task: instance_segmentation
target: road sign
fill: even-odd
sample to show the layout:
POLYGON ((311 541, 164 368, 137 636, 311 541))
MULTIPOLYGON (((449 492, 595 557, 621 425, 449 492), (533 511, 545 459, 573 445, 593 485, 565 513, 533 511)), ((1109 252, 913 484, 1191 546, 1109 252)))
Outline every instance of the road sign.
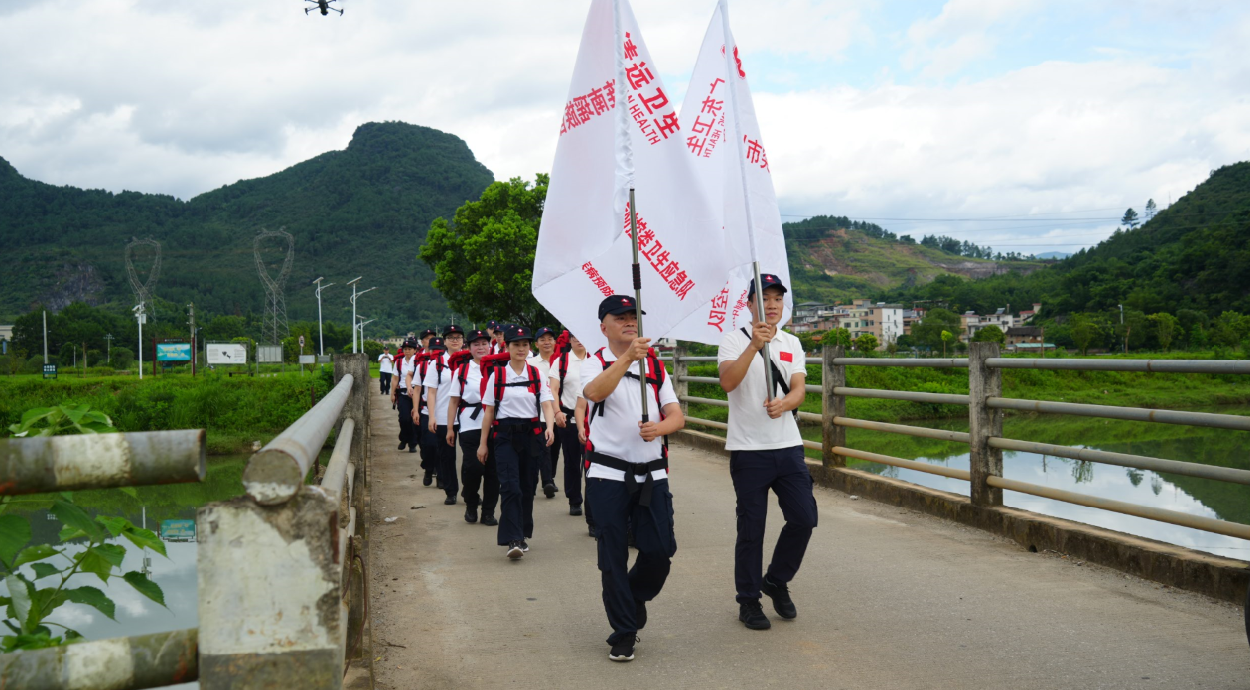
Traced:
POLYGON ((257 347, 257 361, 261 363, 281 363, 283 360, 281 346, 266 346, 262 345, 257 347))
POLYGON ((305 337, 301 334, 298 339, 298 342, 301 349, 305 346, 305 337))
POLYGON ((317 363, 331 363, 333 358, 329 355, 317 355, 317 363))
POLYGON ((208 364, 247 364, 247 350, 245 345, 234 343, 207 343, 206 348, 206 355, 208 364))
POLYGON ((196 537, 196 524, 194 519, 172 519, 170 520, 162 520, 159 527, 161 539, 167 541, 194 541, 196 537))
POLYGON ((43 364, 43 379, 57 379, 57 364, 43 364))
POLYGON ((299 355, 299 362, 301 365, 306 364, 316 364, 316 356, 311 354, 307 355, 299 355))
POLYGON ((191 347, 190 343, 158 343, 156 346, 156 355, 158 361, 191 361, 191 347))

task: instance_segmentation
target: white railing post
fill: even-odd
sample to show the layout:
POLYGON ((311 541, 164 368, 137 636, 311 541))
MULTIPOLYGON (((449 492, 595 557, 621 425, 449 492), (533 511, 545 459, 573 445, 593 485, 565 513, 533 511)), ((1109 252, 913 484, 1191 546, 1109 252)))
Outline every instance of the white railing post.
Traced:
POLYGON ((831 346, 822 344, 822 399, 823 403, 822 436, 822 460, 825 468, 846 467, 846 458, 833 452, 833 447, 845 447, 845 428, 834 424, 835 417, 845 417, 845 396, 835 394, 835 387, 846 387, 846 366, 835 361, 845 356, 842 346, 831 346))

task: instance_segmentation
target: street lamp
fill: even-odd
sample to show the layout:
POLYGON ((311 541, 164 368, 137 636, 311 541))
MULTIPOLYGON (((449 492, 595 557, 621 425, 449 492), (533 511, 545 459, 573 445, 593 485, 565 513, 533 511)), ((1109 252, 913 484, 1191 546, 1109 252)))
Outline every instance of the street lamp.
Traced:
POLYGON ((333 285, 333 283, 322 285, 320 284, 324 277, 320 277, 313 282, 317 285, 315 293, 317 298, 318 304, 319 341, 319 356, 324 356, 324 341, 322 329, 321 291, 326 288, 333 285))
POLYGON ((105 336, 107 343, 107 352, 106 359, 111 366, 111 341, 115 338, 110 333, 105 336))
MULTIPOLYGON (((1123 327, 1124 325, 1124 319, 1123 304, 1118 305, 1120 312, 1120 320, 1121 330, 1124 331, 1123 327)), ((1127 351, 1127 334, 1125 331, 1123 338, 1123 351, 1126 355, 1127 351)))
MULTIPOLYGON (((357 298, 362 295, 377 288, 372 287, 357 293, 356 284, 362 277, 358 277, 347 283, 353 287, 353 293, 351 297, 352 311, 352 322, 354 325, 357 321, 356 306, 357 298)), ((358 353, 355 328, 353 328, 352 339, 352 354, 358 353)))
POLYGON ((362 318, 358 325, 359 336, 360 346, 361 351, 363 351, 363 343, 364 339, 363 332, 364 326, 376 320, 377 319, 371 319, 366 321, 362 318))
POLYGON ((142 357, 143 351, 143 333, 142 335, 143 326, 146 321, 146 311, 144 302, 140 301, 133 309, 138 325, 138 365, 139 379, 142 380, 143 376, 143 361, 142 357))

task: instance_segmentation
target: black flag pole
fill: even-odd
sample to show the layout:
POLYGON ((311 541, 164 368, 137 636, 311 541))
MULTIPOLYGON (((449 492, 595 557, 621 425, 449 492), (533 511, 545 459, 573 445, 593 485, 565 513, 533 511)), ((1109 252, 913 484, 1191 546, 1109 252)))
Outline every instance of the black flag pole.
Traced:
MULTIPOLYGON (((632 268, 635 297, 635 308, 637 327, 637 338, 643 338, 643 328, 641 298, 641 275, 639 257, 638 228, 637 221, 638 214, 635 197, 635 189, 631 186, 629 193, 629 205, 633 262, 632 268)), ((642 416, 641 421, 645 423, 649 420, 646 390, 647 383, 646 358, 639 362, 639 372, 642 416)))

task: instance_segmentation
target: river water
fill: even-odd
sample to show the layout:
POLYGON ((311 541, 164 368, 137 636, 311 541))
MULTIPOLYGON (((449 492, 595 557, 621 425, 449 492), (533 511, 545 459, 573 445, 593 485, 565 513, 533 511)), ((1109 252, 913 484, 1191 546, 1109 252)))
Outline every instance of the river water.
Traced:
MULTIPOLYGON (((1110 499, 1250 525, 1250 486, 1241 485, 1022 452, 1003 451, 1005 478, 1110 499)), ((1250 433, 1244 432, 1114 420, 1039 415, 1006 417, 1003 437, 1244 469, 1250 469, 1250 433)), ((1004 504, 1232 558, 1250 561, 1250 541, 1098 509, 1084 507, 1005 490, 1004 504)), ((969 468, 968 445, 847 428, 847 447, 964 470, 969 468)), ((851 467, 966 496, 970 486, 964 481, 881 464, 852 461, 851 467)), ((911 425, 968 432, 967 419, 905 422, 911 425)), ((1250 414, 1250 408, 1223 407, 1210 410, 1230 414, 1250 414)), ((818 441, 820 429, 804 428, 804 435, 818 441)))

